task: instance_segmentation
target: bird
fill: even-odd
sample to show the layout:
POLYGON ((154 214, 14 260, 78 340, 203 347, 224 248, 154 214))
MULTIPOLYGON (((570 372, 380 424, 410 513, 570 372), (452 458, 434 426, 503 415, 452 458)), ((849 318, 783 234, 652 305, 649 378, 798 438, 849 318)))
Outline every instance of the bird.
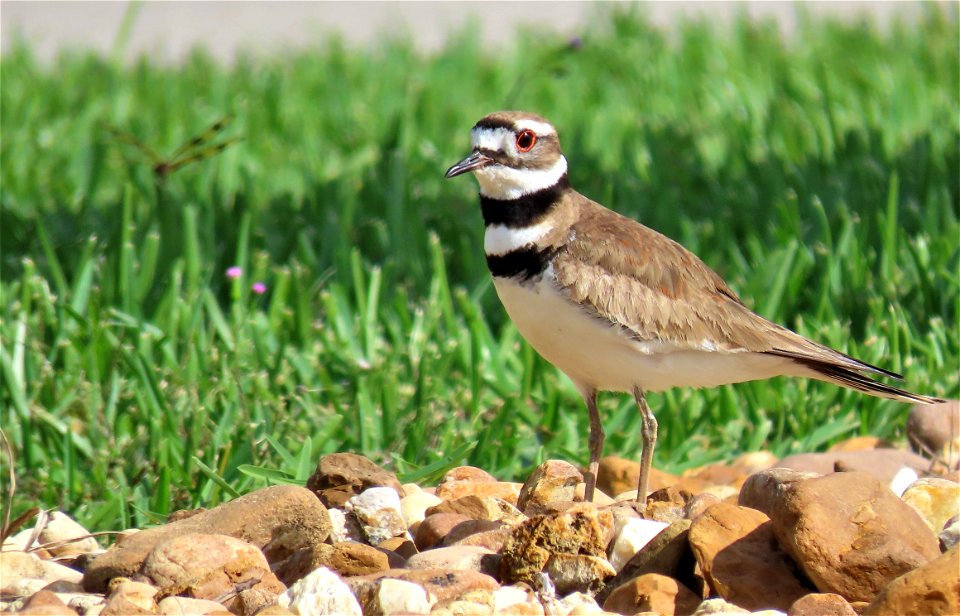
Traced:
POLYGON ((589 459, 583 498, 592 503, 605 436, 597 404, 598 391, 632 393, 641 417, 641 452, 636 501, 644 504, 659 425, 645 398, 647 393, 678 387, 704 388, 781 376, 806 377, 902 402, 933 404, 941 400, 881 383, 868 375, 902 379, 900 375, 857 359, 806 338, 753 312, 713 269, 679 243, 582 195, 571 186, 556 127, 538 114, 520 111, 499 111, 483 117, 472 127, 472 153, 447 169, 445 179, 471 172, 478 181, 486 260, 498 298, 523 338, 544 358, 572 380, 583 399, 589 415, 589 459))

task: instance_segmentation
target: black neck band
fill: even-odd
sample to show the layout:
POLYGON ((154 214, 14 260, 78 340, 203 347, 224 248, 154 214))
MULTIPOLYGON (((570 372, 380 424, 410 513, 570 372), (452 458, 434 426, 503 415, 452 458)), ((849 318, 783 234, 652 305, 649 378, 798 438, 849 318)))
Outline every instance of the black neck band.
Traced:
POLYGON ((534 224, 552 209, 559 201, 562 194, 570 185, 566 172, 554 185, 512 200, 497 200, 480 195, 480 199, 483 218, 486 225, 501 224, 510 228, 521 228, 534 224))

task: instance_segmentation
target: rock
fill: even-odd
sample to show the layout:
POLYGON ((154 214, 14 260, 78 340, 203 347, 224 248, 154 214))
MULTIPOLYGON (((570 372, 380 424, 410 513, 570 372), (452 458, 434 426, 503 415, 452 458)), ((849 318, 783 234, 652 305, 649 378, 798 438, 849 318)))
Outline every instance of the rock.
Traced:
POLYGON ((811 591, 795 573, 796 566, 787 554, 777 546, 773 525, 765 514, 749 508, 723 503, 711 507, 691 525, 689 533, 690 545, 704 575, 714 590, 724 599, 749 610, 776 609, 785 611, 796 600, 811 591))
POLYGON ((417 570, 397 569, 371 575, 354 577, 346 580, 360 604, 365 606, 372 605, 381 583, 385 579, 395 579, 413 583, 423 587, 436 601, 434 611, 446 604, 457 601, 478 601, 489 606, 489 612, 493 610, 493 593, 499 586, 492 577, 473 571, 450 571, 442 569, 423 569, 417 570))
POLYGON ((935 478, 923 478, 914 482, 902 494, 902 500, 913 507, 921 516, 931 530, 937 534, 944 528, 946 521, 960 513, 960 484, 945 479, 935 478))
POLYGON ((33 616, 63 616, 72 615, 76 616, 77 612, 67 606, 55 593, 45 590, 41 590, 27 599, 22 609, 18 613, 33 616))
POLYGON ((907 467, 922 474, 929 466, 929 462, 922 457, 909 451, 890 449, 874 449, 872 450, 829 452, 823 453, 803 453, 789 456, 778 462, 778 467, 826 474, 838 471, 844 472, 859 471, 870 474, 887 485, 901 468, 907 467))
POLYGON ((443 501, 427 510, 425 514, 430 515, 437 513, 459 513, 473 520, 502 521, 511 524, 516 524, 527 518, 516 507, 501 499, 488 496, 482 497, 474 495, 468 495, 454 499, 443 501))
POLYGON ((381 614, 385 615, 400 614, 426 614, 430 612, 433 603, 426 590, 421 586, 411 582, 388 578, 381 580, 370 606, 364 606, 364 614, 381 614))
POLYGON ((406 524, 401 513, 400 500, 397 491, 389 487, 373 487, 349 499, 344 507, 347 513, 355 517, 370 544, 376 545, 389 538, 406 536, 406 524))
POLYGON ((115 578, 110 585, 110 591, 106 598, 106 605, 103 612, 122 614, 131 607, 144 612, 153 613, 157 610, 156 600, 158 589, 149 584, 122 578, 115 578))
POLYGON ((960 550, 954 547, 937 558, 895 579, 882 590, 864 612, 865 616, 893 614, 927 616, 960 614, 960 550))
POLYGON ((521 488, 517 503, 517 509, 529 516, 544 513, 544 508, 547 503, 558 501, 574 501, 576 485, 584 481, 582 473, 573 465, 568 462, 560 460, 547 460, 538 466, 531 474, 521 488))
MULTIPOLYGON (((408 559, 419 552, 411 539, 399 537, 394 537, 383 542, 376 548, 392 552, 404 560, 408 559)), ((400 566, 391 565, 391 568, 397 568, 400 566)))
POLYGON ((167 522, 174 522, 192 517, 207 510, 206 508, 200 507, 199 508, 178 510, 170 513, 167 518, 167 522))
POLYGON ((748 452, 741 455, 733 462, 732 466, 742 471, 748 476, 757 472, 771 468, 777 465, 779 458, 770 451, 759 450, 761 451, 748 452))
POLYGON ((796 600, 790 607, 788 611, 788 616, 857 616, 857 614, 848 602, 841 595, 830 593, 810 593, 796 600))
POLYGON ((5 588, 22 579, 35 579, 44 581, 45 571, 41 560, 33 554, 22 552, 0 552, 0 586, 5 588))
POLYGON ((693 478, 701 481, 707 486, 734 485, 739 485, 750 474, 746 469, 725 463, 714 463, 699 468, 689 469, 682 474, 680 478, 693 478))
POLYGON ((2 591, 2 595, 6 596, 21 597, 29 597, 41 590, 48 590, 55 592, 47 588, 48 584, 45 580, 37 578, 24 577, 8 581, 3 579, 4 585, 2 591))
POLYGON ((259 611, 255 616, 295 616, 296 613, 285 607, 283 607, 275 603, 274 605, 268 606, 259 611))
POLYGON ((914 469, 907 467, 902 467, 895 475, 893 479, 889 482, 888 486, 894 494, 901 497, 907 488, 919 479, 919 475, 914 469))
POLYGON ((268 563, 262 552, 254 546, 233 537, 195 533, 174 537, 157 545, 146 558, 140 573, 148 579, 165 595, 180 595, 192 598, 221 601, 227 609, 243 614, 252 614, 262 607, 275 602, 277 595, 287 590, 271 571, 268 563))
MULTIPOLYGON (((895 578, 935 558, 939 553, 937 540, 916 511, 893 494, 884 483, 867 473, 843 472, 786 484, 779 500, 765 500, 778 542, 801 567, 820 592, 841 594, 849 601, 871 601, 878 591, 895 578)), ((755 474, 744 486, 741 496, 742 500, 755 474)))
POLYGON ((451 469, 444 475, 440 482, 441 485, 455 481, 486 482, 497 482, 496 478, 483 469, 471 466, 460 466, 451 469))
POLYGON ((818 473, 777 467, 758 472, 748 477, 741 488, 738 500, 739 505, 758 510, 768 515, 785 497, 797 483, 822 476, 818 473))
POLYGON ((692 616, 705 616, 713 614, 730 613, 750 613, 749 611, 739 607, 720 598, 703 600, 694 612, 692 616))
POLYGON ((945 552, 960 543, 960 517, 954 515, 945 525, 944 529, 939 534, 939 538, 941 550, 945 552))
POLYGON ((522 485, 515 482, 483 481, 454 480, 437 485, 436 495, 443 500, 451 500, 470 495, 481 497, 488 496, 501 499, 512 505, 516 505, 522 485))
POLYGON ((500 557, 489 549, 475 546, 452 546, 437 548, 414 555, 406 562, 406 568, 413 569, 438 569, 476 571, 495 576, 500 557))
POLYGON ((81 614, 91 614, 100 610, 105 606, 105 598, 102 594, 86 593, 58 593, 56 595, 72 609, 81 614))
POLYGON ((100 549, 96 539, 90 536, 89 531, 70 517, 59 511, 53 511, 40 533, 38 540, 53 557, 65 557, 94 552, 100 549))
POLYGON ((609 547, 609 562, 618 573, 627 563, 632 558, 655 537, 669 525, 659 521, 636 518, 620 518, 615 526, 614 538, 609 547))
POLYGON ((685 507, 683 517, 688 520, 694 520, 700 516, 709 507, 721 501, 719 497, 713 494, 707 493, 702 493, 694 496, 688 501, 685 507))
POLYGON ((414 538, 414 542, 418 550, 422 552, 440 544, 443 539, 453 528, 459 524, 470 520, 466 515, 454 513, 438 513, 429 516, 421 523, 414 538))
POLYGON ((292 486, 273 486, 256 491, 189 518, 139 532, 127 537, 121 545, 95 558, 90 564, 83 577, 84 589, 94 592, 103 592, 111 578, 128 577, 139 570, 148 553, 158 544, 173 537, 191 533, 228 535, 245 541, 262 550, 271 566, 281 562, 300 548, 323 543, 330 531, 330 519, 325 508, 309 490, 292 486))
POLYGON ((950 467, 955 466, 960 455, 960 400, 949 400, 942 403, 930 405, 917 404, 911 407, 906 424, 906 434, 911 446, 916 452, 927 456, 936 455, 950 467))
MULTIPOLYGON (((499 554, 502 549, 513 528, 505 525, 495 529, 478 532, 466 535, 453 541, 445 541, 444 545, 449 547, 458 546, 470 546, 483 547, 499 554)), ((464 522, 460 525, 466 525, 471 522, 464 522)))
MULTIPOLYGON (((605 493, 613 496, 619 500, 620 496, 632 491, 634 498, 638 483, 640 466, 638 462, 614 456, 607 456, 600 459, 597 483, 597 488, 605 493)), ((653 492, 678 482, 679 478, 651 467, 648 489, 653 492)))
MULTIPOLYGON (((692 493, 682 489, 678 484, 654 491, 648 496, 643 509, 643 518, 669 524, 684 518, 687 503, 692 496, 692 493)), ((691 478, 682 478, 683 481, 691 481, 691 478)))
MULTIPOLYGON (((226 609, 223 605, 214 601, 176 596, 168 596, 159 602, 158 607, 159 614, 165 616, 183 616, 188 614, 194 616, 228 616, 232 613, 226 609)), ((258 614, 258 615, 263 613, 262 609, 258 614)))
POLYGON ((322 456, 314 473, 307 481, 306 488, 316 494, 325 506, 335 508, 341 507, 352 497, 374 487, 386 487, 395 491, 399 497, 403 495, 401 485, 394 474, 385 470, 364 456, 352 453, 333 453, 322 456))
POLYGON ((331 521, 330 540, 335 543, 352 541, 362 543, 366 542, 366 536, 360 524, 355 517, 340 509, 332 508, 327 511, 331 521))
POLYGON ((283 561, 273 570, 278 579, 289 588, 293 584, 298 581, 317 568, 327 566, 333 557, 334 547, 327 544, 320 544, 303 547, 283 561))
POLYGON ((408 495, 400 500, 401 513, 408 529, 413 523, 421 522, 426 518, 426 510, 443 502, 443 501, 435 495, 420 491, 408 495))
POLYGON ((507 583, 521 581, 539 589, 542 584, 541 574, 552 555, 559 554, 576 554, 605 557, 607 527, 613 526, 613 515, 607 511, 598 511, 594 508, 583 506, 560 514, 534 517, 520 524, 511 531, 502 549, 500 567, 501 579, 507 583))
MULTIPOLYGON (((875 436, 866 435, 849 438, 843 441, 836 443, 829 448, 827 452, 836 452, 859 451, 875 449, 890 449, 895 446, 888 441, 875 436)), ((830 596, 829 594, 822 596, 830 596)))
POLYGON ((545 616, 544 608, 533 591, 524 585, 522 586, 503 586, 493 592, 494 602, 494 614, 503 615, 528 616, 545 616))
POLYGON ((476 534, 497 530, 506 526, 503 522, 498 521, 480 520, 466 520, 453 527, 447 535, 442 538, 441 545, 446 546, 457 545, 470 536, 476 534))
POLYGON ((334 549, 328 566, 333 569, 342 576, 365 575, 387 570, 394 566, 402 566, 404 559, 397 556, 392 560, 388 551, 367 545, 351 542, 343 542, 333 545, 334 549))
POLYGON ((606 612, 602 610, 593 597, 588 594, 580 592, 576 592, 568 595, 559 600, 553 597, 540 597, 543 603, 547 614, 553 614, 569 616, 575 616, 593 614, 605 614, 606 612))
POLYGON ((616 571, 605 558, 596 556, 564 553, 558 553, 550 556, 543 570, 549 576, 555 587, 556 591, 559 595, 566 595, 573 592, 582 592, 593 595, 603 588, 607 580, 615 576, 616 571))
POLYGON ((280 595, 277 604, 301 616, 324 616, 328 615, 363 616, 360 605, 350 588, 337 574, 323 566, 311 572, 280 595))
POLYGON ((655 573, 679 579, 683 576, 680 571, 693 571, 694 559, 688 543, 690 520, 679 520, 664 529, 625 563, 616 576, 598 596, 599 601, 604 601, 612 590, 632 579, 648 573, 655 573), (687 566, 681 567, 681 562, 687 566))
POLYGON ((605 611, 628 615, 644 612, 653 612, 666 616, 691 614, 701 602, 697 595, 674 579, 660 574, 648 573, 633 579, 615 588, 604 602, 603 607, 605 611))

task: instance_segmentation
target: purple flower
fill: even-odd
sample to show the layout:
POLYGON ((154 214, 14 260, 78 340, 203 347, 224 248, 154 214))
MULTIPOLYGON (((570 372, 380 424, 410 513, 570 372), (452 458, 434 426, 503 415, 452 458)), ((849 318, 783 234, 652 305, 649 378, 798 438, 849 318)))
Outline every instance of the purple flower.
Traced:
POLYGON ((239 266, 230 266, 226 271, 226 275, 229 280, 234 280, 242 276, 243 272, 242 268, 239 266))
POLYGON ((266 285, 262 282, 258 281, 252 284, 251 288, 254 293, 261 295, 265 293, 267 289, 266 285))

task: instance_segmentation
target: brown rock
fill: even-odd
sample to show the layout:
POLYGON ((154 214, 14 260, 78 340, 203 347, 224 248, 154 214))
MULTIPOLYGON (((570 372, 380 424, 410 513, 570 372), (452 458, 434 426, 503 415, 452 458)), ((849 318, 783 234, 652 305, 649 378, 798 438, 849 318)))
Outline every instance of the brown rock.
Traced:
POLYGON ((684 510, 684 518, 690 520, 694 520, 704 513, 709 507, 721 501, 721 499, 715 495, 708 493, 703 493, 693 496, 687 503, 684 510))
POLYGON ((40 532, 38 540, 52 556, 62 558, 95 552, 100 549, 96 539, 91 536, 89 531, 63 512, 55 511, 49 515, 46 523, 40 532))
POLYGON ((257 612, 255 616, 294 616, 294 613, 288 609, 277 604, 273 605, 267 606, 257 612))
POLYGON ((607 511, 598 511, 594 508, 585 507, 581 509, 571 509, 564 513, 531 518, 513 529, 503 547, 501 554, 500 571, 501 579, 506 583, 521 581, 539 589, 543 581, 540 575, 552 555, 559 554, 579 554, 604 557, 607 537, 613 525, 613 515, 607 511))
POLYGON ((890 449, 873 449, 857 451, 840 451, 821 453, 806 453, 789 456, 779 462, 777 467, 827 474, 837 471, 842 472, 858 471, 868 473, 888 485, 897 473, 904 467, 910 468, 922 474, 929 466, 929 462, 922 457, 909 451, 890 449))
POLYGON ((104 612, 110 614, 116 614, 133 613, 137 614, 146 613, 156 613, 157 609, 156 601, 158 589, 149 584, 139 582, 124 578, 114 578, 110 584, 110 591, 107 597, 104 612))
POLYGON ((545 506, 549 503, 573 501, 577 484, 585 481, 582 473, 573 465, 568 462, 560 460, 547 460, 538 466, 530 475, 522 486, 518 499, 517 508, 529 516, 544 513, 545 506))
POLYGON ((454 527, 462 522, 470 520, 470 518, 462 514, 456 513, 439 513, 427 516, 419 526, 414 539, 415 545, 419 551, 424 551, 440 544, 443 539, 454 527))
POLYGON ((451 546, 432 549, 415 555, 407 561, 405 568, 410 569, 437 569, 478 571, 492 576, 496 574, 500 556, 486 548, 474 546, 451 546))
MULTIPOLYGON (((196 616, 230 616, 231 612, 227 610, 224 606, 214 601, 176 596, 168 596, 160 601, 158 605, 158 613, 162 616, 183 616, 187 615, 196 616)), ((257 612, 258 616, 264 613, 264 609, 257 612)))
POLYGON ((785 497, 796 483, 821 476, 822 474, 777 467, 758 472, 750 476, 741 487, 738 500, 739 505, 758 510, 769 516, 774 509, 785 497))
POLYGON ((790 484, 780 500, 774 503, 769 514, 779 543, 803 569, 820 591, 840 594, 850 601, 872 600, 878 591, 895 578, 935 558, 939 553, 937 539, 917 513, 908 505, 895 496, 886 485, 869 474, 857 472, 831 474, 790 484))
POLYGON ((461 514, 475 520, 484 520, 493 521, 502 520, 512 523, 516 523, 524 519, 524 515, 515 507, 502 499, 486 496, 468 495, 454 499, 442 501, 438 504, 427 509, 426 516, 436 513, 454 513, 461 514))
MULTIPOLYGON (((408 559, 419 552, 412 540, 401 537, 395 537, 384 541, 377 547, 383 549, 393 552, 403 559, 408 559)), ((393 566, 390 568, 400 568, 400 566, 393 566)))
POLYGON ((223 535, 188 534, 172 538, 156 546, 145 559, 140 573, 148 579, 165 595, 176 595, 222 602, 227 609, 243 614, 252 614, 262 606, 275 602, 276 598, 285 588, 272 572, 262 552, 254 546, 235 538, 223 535))
POLYGON ((22 610, 18 613, 34 616, 56 616, 77 615, 76 611, 70 608, 53 592, 46 590, 41 590, 27 599, 22 610))
POLYGON ((795 573, 796 567, 787 554, 778 547, 771 522, 765 514, 749 508, 722 503, 709 507, 690 527, 689 542, 704 575, 714 590, 725 600, 752 611, 771 608, 784 611, 797 599, 811 591, 795 573))
POLYGON ((483 469, 471 466, 460 466, 449 470, 441 480, 440 484, 456 481, 485 482, 497 482, 496 478, 483 469))
POLYGON ((700 597, 673 578, 654 573, 648 573, 633 579, 615 588, 603 604, 604 611, 627 615, 632 615, 641 612, 651 612, 666 616, 692 614, 700 603, 700 597))
MULTIPOLYGON (((888 441, 875 436, 866 435, 849 438, 843 441, 836 443, 829 448, 827 452, 840 452, 859 451, 875 449, 890 449, 894 447, 892 443, 888 441)), ((814 595, 815 597, 828 596, 837 596, 828 594, 814 595)))
POLYGON ((954 547, 934 560, 894 580, 883 589, 864 612, 866 616, 892 614, 925 616, 950 615, 960 614, 960 550, 954 547))
MULTIPOLYGON (((615 497, 623 493, 637 490, 640 466, 638 462, 614 456, 607 456, 600 459, 597 483, 597 488, 607 494, 615 497)), ((676 476, 651 468, 648 489, 652 492, 674 484, 679 480, 676 476)))
POLYGON ((906 424, 907 436, 913 450, 927 456, 936 455, 941 457, 952 467, 960 453, 960 400, 949 400, 943 403, 931 405, 918 404, 911 407, 906 424))
POLYGON ((31 553, 12 551, 7 552, 0 552, 0 586, 7 588, 17 581, 23 579, 38 579, 45 580, 45 570, 40 559, 31 553))
POLYGON ((612 590, 626 583, 630 580, 649 573, 654 573, 680 579, 693 570, 694 558, 689 546, 688 538, 691 521, 683 519, 673 523, 662 531, 627 562, 616 576, 598 596, 598 601, 604 601, 612 590))
POLYGON ((326 509, 309 490, 292 486, 273 486, 253 492, 210 510, 180 521, 141 531, 127 537, 121 547, 112 549, 94 559, 84 574, 83 583, 85 589, 92 592, 103 592, 111 578, 130 575, 139 570, 148 553, 158 544, 173 537, 191 533, 220 534, 238 538, 262 550, 270 564, 280 563, 300 548, 323 543, 330 531, 330 520, 326 509))
POLYGON ((451 542, 445 543, 447 547, 460 546, 473 546, 486 548, 494 552, 499 553, 502 549, 507 539, 512 531, 512 527, 506 526, 502 526, 496 529, 473 533, 451 542))
POLYGON ((441 541, 441 545, 446 546, 451 546, 459 543, 464 539, 472 535, 497 530, 507 525, 500 521, 480 520, 467 520, 454 526, 446 536, 441 541))
POLYGON ((521 484, 512 482, 455 480, 439 484, 435 495, 443 500, 451 500, 470 495, 481 497, 494 497, 505 501, 514 506, 518 500, 521 484))
POLYGON ((167 520, 168 523, 183 520, 194 516, 207 510, 206 508, 200 507, 201 508, 177 510, 168 515, 167 520))
MULTIPOLYGON (((335 544, 329 563, 325 565, 332 569, 342 576, 365 575, 387 570, 391 568, 391 560, 386 551, 368 545, 352 542, 343 542, 335 544)), ((393 562, 400 567, 401 563, 393 562)))
POLYGON ((651 492, 646 501, 642 517, 646 519, 654 520, 670 524, 685 517, 686 505, 693 494, 683 489, 677 484, 651 492))
POLYGON ((328 544, 317 544, 301 548, 274 568, 274 573, 281 582, 289 587, 312 571, 322 566, 326 566, 332 558, 334 550, 333 546, 328 544))
POLYGON ((902 494, 901 499, 913 507, 921 516, 928 526, 935 534, 939 534, 944 528, 948 520, 957 515, 960 508, 960 485, 952 481, 939 478, 922 478, 912 483, 902 494))
POLYGON ((389 487, 394 489, 399 496, 403 496, 402 487, 394 474, 385 470, 364 456, 352 453, 335 453, 322 456, 314 473, 307 481, 306 488, 315 493, 327 507, 341 507, 352 497, 371 487, 389 487))
POLYGON ((856 616, 857 612, 853 608, 842 596, 831 593, 812 593, 800 598, 791 605, 788 611, 788 616, 856 616))
POLYGON ((707 486, 718 485, 732 485, 742 481, 749 474, 742 469, 725 463, 714 463, 698 468, 686 470, 681 477, 697 479, 704 482, 707 486))

